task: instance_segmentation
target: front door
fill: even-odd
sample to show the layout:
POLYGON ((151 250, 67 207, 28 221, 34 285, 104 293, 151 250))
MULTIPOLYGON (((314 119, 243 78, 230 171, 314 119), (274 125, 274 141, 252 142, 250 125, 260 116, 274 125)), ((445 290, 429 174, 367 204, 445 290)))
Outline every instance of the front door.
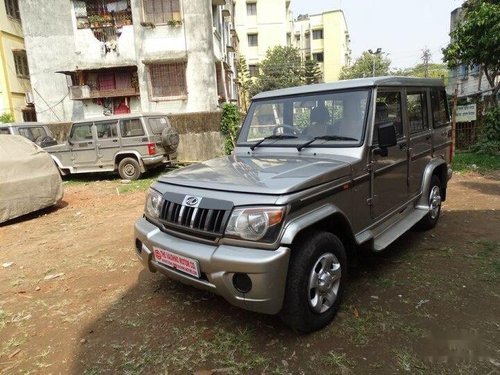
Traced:
POLYGON ((93 132, 93 123, 83 123, 81 124, 74 124, 72 128, 69 140, 71 148, 73 162, 73 166, 78 169, 94 168, 97 160, 96 144, 93 132))
POLYGON ((407 140, 403 126, 402 115, 402 91, 398 90, 383 90, 379 89, 377 95, 375 113, 375 120, 373 129, 372 154, 372 218, 375 219, 380 217, 403 204, 408 198, 408 145, 407 140), (397 145, 387 148, 388 153, 386 157, 376 153, 378 142, 378 125, 392 123, 396 129, 397 141, 397 145))
POLYGON ((97 122, 95 123, 97 136, 97 150, 98 164, 104 168, 114 168, 114 164, 115 154, 119 151, 120 147, 118 135, 118 123, 115 119, 115 121, 97 122))

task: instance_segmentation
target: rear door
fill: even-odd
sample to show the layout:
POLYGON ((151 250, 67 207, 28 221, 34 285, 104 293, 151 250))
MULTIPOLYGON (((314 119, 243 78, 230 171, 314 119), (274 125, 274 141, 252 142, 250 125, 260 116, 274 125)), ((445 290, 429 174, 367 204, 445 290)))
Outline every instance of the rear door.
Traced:
POLYGON ((96 130, 97 136, 97 154, 99 165, 106 167, 114 167, 114 163, 115 155, 120 147, 119 139, 118 134, 118 120, 110 121, 99 122, 95 123, 96 130))
POLYGON ((423 173, 431 159, 432 147, 432 134, 429 125, 428 97, 429 91, 425 88, 406 89, 406 103, 407 109, 405 119, 409 133, 409 192, 410 197, 420 193, 422 181, 423 173))
POLYGON ((372 151, 372 171, 373 175, 372 180, 372 190, 373 194, 372 203, 372 216, 374 219, 380 217, 403 204, 408 198, 407 173, 407 140, 404 129, 402 117, 403 109, 402 101, 403 95, 403 91, 399 89, 379 89, 377 93, 373 134, 372 150, 376 150, 378 145, 378 126, 389 123, 393 123, 396 130, 397 140, 397 145, 388 148, 388 156, 378 155, 372 151))
POLYGON ((120 130, 122 151, 132 151, 136 150, 142 155, 147 155, 148 153, 147 146, 148 140, 142 121, 140 117, 136 118, 126 119, 120 119, 120 130))
POLYGON ((94 136, 94 129, 93 123, 89 122, 89 123, 74 124, 71 130, 69 140, 71 148, 74 167, 79 168, 94 167, 97 161, 97 155, 96 144, 94 136))

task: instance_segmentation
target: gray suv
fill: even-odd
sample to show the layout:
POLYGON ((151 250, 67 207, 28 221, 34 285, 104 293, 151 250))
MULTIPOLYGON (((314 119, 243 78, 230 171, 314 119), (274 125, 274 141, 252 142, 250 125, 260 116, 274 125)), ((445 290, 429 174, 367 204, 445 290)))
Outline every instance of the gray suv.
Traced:
POLYGON ((21 135, 35 143, 39 146, 44 148, 50 146, 56 145, 57 142, 48 127, 47 124, 35 122, 23 122, 19 123, 14 123, 0 124, 0 134, 21 135))
POLYGON ((177 156, 176 152, 179 142, 179 135, 171 125, 166 115, 161 113, 139 113, 134 114, 111 116, 81 121, 73 123, 66 144, 45 148, 51 155, 63 175, 78 173, 118 171, 122 179, 137 180, 145 171, 176 160, 177 156))
POLYGON ((291 88, 263 93, 254 97, 243 125, 233 155, 204 162, 162 176, 149 190, 143 216, 135 223, 135 251, 144 266, 152 272, 158 271, 176 280, 220 295, 234 305, 257 312, 280 315, 287 324, 299 331, 308 332, 322 328, 332 320, 338 310, 346 285, 348 265, 365 248, 380 252, 415 225, 429 230, 438 222, 442 201, 446 200, 447 184, 452 174, 450 167, 452 144, 446 93, 441 80, 391 77, 381 77, 291 88))

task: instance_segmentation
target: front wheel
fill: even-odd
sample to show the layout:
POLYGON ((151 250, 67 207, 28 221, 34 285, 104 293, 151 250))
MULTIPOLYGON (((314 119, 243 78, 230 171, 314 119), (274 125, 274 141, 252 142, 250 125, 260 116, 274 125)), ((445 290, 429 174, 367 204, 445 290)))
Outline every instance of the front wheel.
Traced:
POLYGON ((306 333, 320 329, 327 325, 335 316, 339 308, 345 287, 347 272, 347 259, 344 246, 337 236, 327 232, 319 232, 304 238, 294 247, 288 273, 284 304, 280 314, 283 321, 295 330, 306 333))
POLYGON ((125 180, 137 180, 141 175, 140 165, 137 160, 133 158, 127 157, 120 161, 118 168, 119 173, 121 178, 125 180))

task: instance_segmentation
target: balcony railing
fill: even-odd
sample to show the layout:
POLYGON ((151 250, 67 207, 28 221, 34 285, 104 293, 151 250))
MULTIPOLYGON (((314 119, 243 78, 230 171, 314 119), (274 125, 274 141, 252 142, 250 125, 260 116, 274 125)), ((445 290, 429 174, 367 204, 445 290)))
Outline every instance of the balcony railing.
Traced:
POLYGON ((139 90, 132 87, 128 88, 115 89, 105 90, 92 89, 87 85, 83 85, 81 86, 70 86, 70 99, 75 100, 106 98, 121 97, 138 96, 140 95, 139 90))

